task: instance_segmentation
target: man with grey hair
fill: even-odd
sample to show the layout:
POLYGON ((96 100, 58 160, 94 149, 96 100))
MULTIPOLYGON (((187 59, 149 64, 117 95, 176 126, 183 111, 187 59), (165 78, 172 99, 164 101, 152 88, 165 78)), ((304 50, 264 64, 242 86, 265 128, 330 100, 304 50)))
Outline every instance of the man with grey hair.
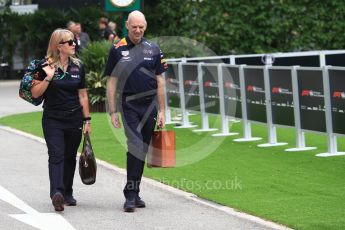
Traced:
POLYGON ((126 199, 123 207, 125 212, 132 212, 137 208, 142 208, 146 206, 145 202, 139 197, 140 188, 140 184, 144 168, 146 154, 156 125, 163 128, 165 124, 165 115, 164 80, 161 74, 166 71, 167 66, 162 54, 158 46, 144 38, 144 33, 147 27, 147 23, 144 15, 139 11, 134 11, 129 14, 126 24, 128 31, 128 36, 122 39, 110 49, 105 71, 107 78, 107 96, 109 113, 112 123, 115 128, 120 128, 121 124, 118 114, 120 111, 127 141, 128 152, 127 153, 127 182, 123 191, 126 199))
POLYGON ((82 31, 82 28, 80 23, 72 21, 69 21, 66 25, 67 29, 71 31, 74 35, 74 41, 76 45, 76 51, 78 54, 83 50, 81 49, 85 48, 90 39, 89 35, 85 32, 82 31))

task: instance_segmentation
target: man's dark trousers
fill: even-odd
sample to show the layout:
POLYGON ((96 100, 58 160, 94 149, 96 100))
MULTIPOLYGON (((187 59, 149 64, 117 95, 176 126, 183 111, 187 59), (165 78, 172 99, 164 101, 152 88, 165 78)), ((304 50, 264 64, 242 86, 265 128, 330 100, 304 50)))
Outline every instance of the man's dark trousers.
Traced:
POLYGON ((156 101, 150 98, 145 100, 145 99, 128 101, 122 100, 122 109, 121 113, 126 136, 128 149, 127 156, 127 182, 124 189, 124 193, 125 197, 131 199, 139 196, 140 188, 140 184, 144 168, 146 154, 155 128, 157 112, 156 101))

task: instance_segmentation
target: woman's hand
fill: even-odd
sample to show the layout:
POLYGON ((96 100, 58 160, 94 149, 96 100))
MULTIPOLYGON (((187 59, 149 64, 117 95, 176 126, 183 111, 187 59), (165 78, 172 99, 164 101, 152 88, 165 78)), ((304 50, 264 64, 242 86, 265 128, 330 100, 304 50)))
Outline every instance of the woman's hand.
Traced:
POLYGON ((89 133, 90 134, 92 130, 91 127, 91 123, 85 123, 84 126, 84 133, 89 133))
POLYGON ((55 67, 52 65, 47 61, 42 64, 42 68, 45 72, 47 76, 43 79, 37 80, 37 82, 34 78, 33 83, 33 84, 30 90, 31 90, 31 93, 34 98, 38 98, 38 97, 42 96, 48 87, 50 82, 54 76, 55 71, 55 67))
POLYGON ((47 76, 47 78, 46 76, 47 80, 52 80, 53 77, 55 72, 55 67, 47 62, 46 62, 43 64, 44 66, 45 64, 46 66, 42 68, 45 72, 47 76), (47 65, 46 64, 49 64, 47 65))

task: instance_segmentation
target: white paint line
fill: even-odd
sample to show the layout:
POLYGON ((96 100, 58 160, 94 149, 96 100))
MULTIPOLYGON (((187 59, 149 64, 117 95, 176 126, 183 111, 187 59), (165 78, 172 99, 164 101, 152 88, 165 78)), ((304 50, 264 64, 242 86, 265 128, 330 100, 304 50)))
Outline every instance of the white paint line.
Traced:
POLYGON ((75 228, 60 215, 59 214, 51 213, 39 213, 37 214, 18 214, 10 215, 11 217, 36 228, 43 230, 75 230, 75 228))
POLYGON ((0 199, 9 204, 15 207, 20 210, 27 214, 13 214, 9 216, 29 225, 42 230, 75 230, 72 225, 59 214, 51 213, 40 213, 28 205, 23 201, 2 186, 0 184, 0 199))
MULTIPOLYGON (((185 198, 194 201, 198 203, 224 212, 232 216, 235 216, 247 220, 254 222, 267 227, 279 230, 291 230, 291 228, 266 220, 260 218, 255 216, 238 211, 232 208, 226 206, 220 205, 211 201, 208 201, 198 198, 197 195, 180 190, 170 186, 164 184, 149 178, 143 177, 142 181, 148 184, 156 187, 160 189, 185 198)), ((13 133, 21 135, 39 142, 45 144, 45 140, 42 138, 8 127, 4 126, 0 126, 0 129, 6 130, 13 133)), ((102 160, 97 159, 97 164, 123 175, 126 175, 126 170, 113 165, 106 162, 102 160)))
POLYGON ((37 214, 38 212, 34 209, 29 206, 24 202, 17 197, 2 186, 0 184, 0 199, 9 204, 26 213, 31 214, 37 214))

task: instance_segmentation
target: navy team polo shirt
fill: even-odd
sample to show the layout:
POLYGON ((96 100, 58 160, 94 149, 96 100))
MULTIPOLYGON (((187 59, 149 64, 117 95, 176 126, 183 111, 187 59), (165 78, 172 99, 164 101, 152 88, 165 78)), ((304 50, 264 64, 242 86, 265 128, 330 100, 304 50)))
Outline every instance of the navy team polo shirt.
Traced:
POLYGON ((109 52, 108 60, 106 65, 105 74, 107 76, 118 78, 118 90, 123 96, 136 95, 134 94, 147 93, 144 95, 155 95, 157 90, 157 82, 156 75, 159 75, 166 71, 167 66, 162 53, 157 45, 143 38, 140 43, 136 45, 132 43, 128 37, 122 39, 116 44, 112 46, 109 52))
POLYGON ((72 110, 76 108, 80 107, 79 94, 78 90, 86 88, 85 83, 85 73, 83 65, 81 63, 78 65, 70 60, 66 72, 64 72, 59 68, 55 71, 54 76, 43 96, 45 98, 43 108, 46 110, 54 110, 65 111, 72 110))

